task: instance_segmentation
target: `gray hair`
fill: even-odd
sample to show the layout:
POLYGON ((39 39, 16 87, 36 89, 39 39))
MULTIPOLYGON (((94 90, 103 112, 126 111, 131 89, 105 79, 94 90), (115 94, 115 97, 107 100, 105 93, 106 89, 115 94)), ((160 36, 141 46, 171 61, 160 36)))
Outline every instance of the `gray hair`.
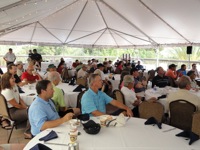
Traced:
POLYGON ((125 75, 123 79, 124 86, 127 87, 129 83, 134 82, 133 77, 132 75, 125 75))
POLYGON ((178 83, 178 87, 181 89, 185 89, 187 85, 191 85, 191 82, 189 77, 184 75, 183 76, 179 78, 178 83))
POLYGON ((95 80, 97 76, 101 76, 98 74, 91 74, 89 77, 89 85, 91 86, 95 80))
POLYGON ((60 74, 56 71, 51 71, 53 72, 48 72, 48 80, 50 80, 52 82, 56 80, 61 79, 60 74))

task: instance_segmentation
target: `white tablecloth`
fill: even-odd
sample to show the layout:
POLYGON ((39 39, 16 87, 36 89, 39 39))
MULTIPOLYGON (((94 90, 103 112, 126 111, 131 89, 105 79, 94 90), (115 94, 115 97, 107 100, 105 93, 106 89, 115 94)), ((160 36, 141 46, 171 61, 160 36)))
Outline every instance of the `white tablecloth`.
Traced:
MULTIPOLYGON (((69 85, 66 83, 60 83, 57 87, 61 88, 65 92, 64 96, 65 102, 67 107, 76 107, 77 103, 77 97, 79 92, 73 92, 73 91, 77 86, 78 85, 72 86, 73 85, 69 85)), ((21 93, 20 95, 23 100, 24 100, 27 105, 30 105, 33 101, 37 94, 36 93, 35 85, 37 84, 32 84, 29 86, 30 85, 26 85, 21 89, 26 93, 21 93), (31 94, 36 94, 34 95, 29 95, 31 94)))
POLYGON ((105 74, 105 78, 107 78, 112 84, 113 90, 118 89, 120 81, 120 74, 115 74, 113 75, 115 79, 116 80, 113 80, 109 78, 109 74, 105 74))
MULTIPOLYGON (((96 135, 89 135, 84 131, 82 126, 78 127, 78 130, 82 133, 78 138, 77 142, 79 143, 79 149, 82 150, 195 150, 200 149, 200 140, 195 142, 191 145, 188 144, 189 141, 184 138, 178 137, 174 135, 182 131, 176 128, 163 124, 162 125, 162 129, 158 129, 158 126, 148 125, 144 125, 145 120, 143 119, 131 118, 124 127, 102 127, 100 132, 96 135)), ((52 129, 57 132, 59 138, 48 141, 48 142, 60 144, 69 144, 69 123, 66 123, 52 129)), ((48 129, 35 136, 25 147, 24 150, 28 150, 38 143, 43 143, 44 145, 44 142, 37 140, 40 138, 48 134, 52 130, 48 129)), ((45 143, 46 146, 47 146, 55 150, 68 150, 67 146, 50 144, 45 143)), ((100 122, 99 121, 96 117, 96 122, 100 122)))
MULTIPOLYGON (((145 99, 148 99, 152 97, 156 97, 157 98, 161 96, 162 95, 166 95, 170 92, 174 92, 178 90, 178 88, 167 87, 165 88, 159 88, 157 87, 155 91, 153 88, 149 89, 148 88, 145 92, 145 99)), ((167 102, 167 98, 162 98, 157 101, 160 102, 164 107, 166 111, 166 109, 168 104, 167 102)), ((190 90, 190 92, 196 95, 200 98, 200 91, 197 92, 193 90, 190 90)))

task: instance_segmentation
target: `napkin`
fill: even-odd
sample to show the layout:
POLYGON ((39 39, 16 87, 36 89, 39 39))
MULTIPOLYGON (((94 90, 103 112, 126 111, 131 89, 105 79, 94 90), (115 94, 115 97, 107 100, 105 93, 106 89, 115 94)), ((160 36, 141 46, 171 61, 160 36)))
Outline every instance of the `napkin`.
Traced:
POLYGON ((52 149, 40 143, 37 144, 33 147, 29 150, 52 150, 52 149))
POLYGON ((53 139, 57 138, 58 136, 56 132, 52 130, 50 133, 43 137, 38 140, 43 141, 45 142, 50 140, 53 139))
POLYGON ((75 78, 72 78, 69 84, 70 85, 75 85, 75 78))
POLYGON ((198 140, 199 140, 200 137, 198 137, 200 136, 190 131, 184 131, 182 132, 181 132, 177 134, 176 135, 176 136, 181 137, 189 138, 190 139, 189 144, 190 145, 194 142, 198 140))
POLYGON ((159 99, 166 98, 168 96, 166 95, 162 95, 157 98, 159 101, 159 99))
POLYGON ((160 123, 153 117, 148 118, 150 119, 146 119, 148 120, 143 124, 147 125, 156 124, 160 130, 162 127, 162 123, 160 123))
POLYGON ((78 119, 82 121, 88 121, 90 118, 89 114, 81 114, 77 116, 78 119))
POLYGON ((78 85, 73 91, 74 92, 82 92, 82 85, 78 85))
POLYGON ((18 89, 19 93, 26 93, 21 89, 22 88, 18 86, 18 89))
POLYGON ((126 123, 125 117, 123 113, 120 113, 120 115, 116 117, 117 118, 109 121, 107 121, 106 125, 107 127, 112 126, 121 127, 125 125, 126 123))

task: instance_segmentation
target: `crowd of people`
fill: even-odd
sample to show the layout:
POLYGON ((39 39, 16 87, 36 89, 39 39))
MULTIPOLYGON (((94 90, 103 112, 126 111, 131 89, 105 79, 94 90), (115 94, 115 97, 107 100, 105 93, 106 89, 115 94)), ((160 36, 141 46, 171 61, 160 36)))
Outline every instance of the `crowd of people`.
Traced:
MULTIPOLYGON (((139 60, 136 65, 129 60, 126 61, 118 60, 113 66, 111 61, 106 59, 101 63, 94 59, 88 60, 88 64, 82 64, 79 60, 75 60, 71 66, 76 72, 76 79, 84 78, 88 81, 87 90, 82 97, 81 102, 81 110, 78 108, 68 108, 64 101, 64 91, 56 86, 63 81, 63 75, 67 68, 67 66, 63 58, 61 58, 59 65, 49 64, 47 71, 43 77, 36 71, 41 70, 42 56, 38 53, 36 49, 29 51, 28 67, 24 69, 21 60, 15 63, 16 57, 10 48, 9 52, 3 57, 7 64, 7 73, 0 72, 1 76, 1 93, 7 101, 7 105, 9 109, 9 112, 14 120, 21 121, 27 121, 27 127, 24 133, 25 138, 31 138, 46 129, 58 126, 63 123, 82 113, 83 114, 88 114, 91 116, 98 116, 106 114, 106 105, 111 104, 119 109, 111 113, 114 115, 118 115, 122 113, 127 116, 139 117, 140 116, 138 108, 143 101, 153 102, 157 102, 157 97, 152 97, 149 99, 145 99, 145 91, 148 87, 149 79, 143 76, 144 69, 139 60), (112 93, 112 84, 105 76, 106 73, 113 73, 120 74, 121 79, 120 80, 119 89, 123 93, 125 100, 125 104, 117 101, 110 93, 112 93), (30 106, 30 107, 26 105, 20 96, 20 91, 22 86, 34 83, 36 83, 36 90, 37 94, 36 98, 30 106)), ((174 100, 180 99, 184 99, 194 104, 198 107, 200 107, 200 102, 199 97, 188 91, 192 88, 198 90, 198 86, 194 78, 200 77, 196 68, 196 64, 192 64, 192 68, 190 71, 186 71, 186 65, 182 64, 180 69, 177 70, 177 65, 171 63, 166 71, 160 66, 155 69, 156 75, 152 79, 152 88, 156 86, 162 88, 168 86, 179 87, 179 90, 175 93, 167 95, 167 99, 168 103, 174 100)), ((2 126, 6 128, 10 125, 4 117, 1 121, 2 126)))

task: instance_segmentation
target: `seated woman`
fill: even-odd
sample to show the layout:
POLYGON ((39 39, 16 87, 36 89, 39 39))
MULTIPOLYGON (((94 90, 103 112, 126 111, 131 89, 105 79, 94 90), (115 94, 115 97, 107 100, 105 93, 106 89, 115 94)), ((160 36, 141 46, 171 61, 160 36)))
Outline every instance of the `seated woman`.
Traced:
POLYGON ((30 132, 30 125, 28 121, 28 119, 27 108, 28 108, 24 102, 21 98, 19 94, 19 92, 15 82, 15 79, 13 75, 9 73, 4 73, 1 80, 1 93, 5 98, 7 101, 7 105, 9 109, 10 110, 8 110, 11 116, 12 120, 14 120, 18 122, 22 122, 27 121, 27 125, 26 129, 24 133, 25 138, 29 139, 33 137, 32 136, 30 132))

